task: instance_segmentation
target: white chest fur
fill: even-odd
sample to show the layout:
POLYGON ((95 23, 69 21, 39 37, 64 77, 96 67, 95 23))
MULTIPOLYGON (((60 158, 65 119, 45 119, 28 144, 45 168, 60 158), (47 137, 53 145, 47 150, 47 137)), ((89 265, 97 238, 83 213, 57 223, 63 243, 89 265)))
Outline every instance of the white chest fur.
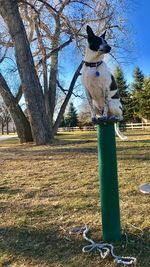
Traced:
POLYGON ((105 97, 106 91, 108 92, 108 98, 109 96, 109 90, 108 90, 111 83, 111 74, 108 69, 105 63, 103 62, 101 65, 96 68, 97 67, 88 67, 84 65, 83 67, 82 76, 82 82, 85 87, 88 91, 91 96, 93 100, 98 101, 101 97, 105 97), (99 73, 99 76, 96 76, 96 71, 100 72, 99 73))
POLYGON ((94 67, 88 67, 84 65, 83 67, 82 76, 82 82, 92 99, 92 100, 97 107, 97 108, 102 109, 104 108, 104 100, 106 96, 106 92, 107 93, 108 101, 110 97, 109 94, 109 87, 111 83, 111 75, 105 63, 103 62, 98 68, 94 67), (99 76, 96 76, 96 71, 100 72, 99 73, 99 76))

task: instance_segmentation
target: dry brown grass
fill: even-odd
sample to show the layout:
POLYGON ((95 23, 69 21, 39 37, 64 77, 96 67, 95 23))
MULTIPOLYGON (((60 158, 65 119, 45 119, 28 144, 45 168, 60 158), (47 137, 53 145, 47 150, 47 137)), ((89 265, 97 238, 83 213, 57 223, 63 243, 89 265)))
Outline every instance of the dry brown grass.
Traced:
MULTIPOLYGON (((101 220, 99 200, 99 184, 97 155, 96 136, 96 132, 78 132, 80 133, 59 134, 54 145, 48 146, 20 145, 16 139, 4 141, 0 142, 0 209, 1 213, 0 232, 0 266, 23 267, 39 266, 43 267, 47 266, 54 267, 94 267, 98 266, 102 267, 106 266, 111 267, 116 266, 111 259, 102 260, 98 254, 84 255, 82 252, 82 248, 86 243, 81 236, 69 236, 69 230, 75 226, 82 226, 86 223, 91 227, 92 239, 101 240, 101 220), (72 241, 67 241, 65 237, 69 237, 72 241)), ((115 243, 115 249, 116 253, 126 256, 136 256, 138 261, 137 267, 150 267, 149 238, 149 221, 150 217, 149 200, 149 195, 142 195, 139 190, 139 186, 149 180, 150 156, 150 137, 149 132, 128 132, 129 137, 128 141, 117 141, 118 166, 118 171, 120 190, 121 222, 123 231, 127 235, 119 242, 115 243)))

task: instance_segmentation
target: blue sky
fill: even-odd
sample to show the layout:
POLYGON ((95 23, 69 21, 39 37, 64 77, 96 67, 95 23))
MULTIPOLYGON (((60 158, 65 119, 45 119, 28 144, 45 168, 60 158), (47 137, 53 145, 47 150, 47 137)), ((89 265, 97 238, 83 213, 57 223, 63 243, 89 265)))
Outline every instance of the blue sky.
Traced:
POLYGON ((129 27, 131 27, 133 31, 133 35, 135 46, 135 50, 134 54, 135 56, 135 60, 133 60, 133 64, 129 65, 126 67, 124 67, 126 78, 128 82, 132 81, 132 77, 133 69, 137 64, 139 66, 146 76, 150 75, 150 1, 148 0, 145 0, 141 1, 137 1, 140 2, 132 5, 134 5, 133 9, 129 12, 128 17, 128 21, 129 27))

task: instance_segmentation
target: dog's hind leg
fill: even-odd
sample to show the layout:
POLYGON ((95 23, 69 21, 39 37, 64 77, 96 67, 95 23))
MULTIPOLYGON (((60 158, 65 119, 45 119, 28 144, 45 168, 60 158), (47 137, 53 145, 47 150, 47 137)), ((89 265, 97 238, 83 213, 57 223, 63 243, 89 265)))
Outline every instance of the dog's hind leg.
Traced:
POLYGON ((110 116, 111 118, 115 118, 119 120, 119 121, 123 120, 122 110, 122 106, 120 102, 120 99, 111 99, 109 102, 109 110, 110 116))

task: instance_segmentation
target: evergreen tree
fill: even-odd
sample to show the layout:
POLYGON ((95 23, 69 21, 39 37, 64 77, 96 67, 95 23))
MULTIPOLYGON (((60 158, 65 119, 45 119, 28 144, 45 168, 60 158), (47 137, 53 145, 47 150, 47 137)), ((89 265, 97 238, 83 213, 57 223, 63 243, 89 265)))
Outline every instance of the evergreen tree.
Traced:
POLYGON ((141 116, 140 115, 140 103, 139 101, 140 97, 140 93, 142 90, 142 89, 144 82, 144 75, 143 73, 138 66, 134 69, 133 76, 134 81, 131 85, 132 102, 132 110, 134 121, 140 121, 141 116))
POLYGON ((64 115, 62 119, 62 120, 59 126, 60 127, 66 127, 66 121, 64 115))
POLYGON ((132 90, 138 91, 142 90, 142 88, 144 81, 144 75, 143 73, 138 66, 136 67, 135 68, 133 74, 134 81, 132 85, 132 90))
POLYGON ((66 125, 66 126, 71 127, 76 127, 78 123, 78 119, 77 112, 72 102, 70 104, 68 113, 65 119, 66 125))
POLYGON ((140 118, 145 118, 149 120, 150 120, 150 77, 149 77, 145 79, 144 82, 142 89, 138 94, 139 109, 138 114, 140 118))
POLYGON ((115 68, 114 75, 115 79, 117 84, 118 90, 120 97, 123 108, 123 115, 125 120, 127 121, 131 119, 131 115, 132 116, 130 111, 131 101, 130 95, 128 91, 128 86, 126 81, 124 77, 124 74, 120 66, 118 66, 115 68))

